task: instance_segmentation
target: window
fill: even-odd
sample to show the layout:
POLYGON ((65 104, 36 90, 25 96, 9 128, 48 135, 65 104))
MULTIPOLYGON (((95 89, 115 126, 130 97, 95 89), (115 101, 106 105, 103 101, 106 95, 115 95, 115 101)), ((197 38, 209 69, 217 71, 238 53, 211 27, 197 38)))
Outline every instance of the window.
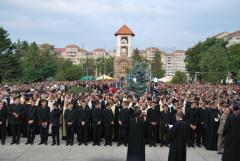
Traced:
POLYGON ((120 65, 120 69, 123 71, 127 70, 126 69, 127 63, 125 62, 121 62, 120 65))

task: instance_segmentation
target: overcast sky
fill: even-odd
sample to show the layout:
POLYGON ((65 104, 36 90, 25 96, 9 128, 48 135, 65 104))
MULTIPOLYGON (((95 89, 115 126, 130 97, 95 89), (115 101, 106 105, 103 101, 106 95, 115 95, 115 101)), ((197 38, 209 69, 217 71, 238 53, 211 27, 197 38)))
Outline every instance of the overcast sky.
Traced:
POLYGON ((20 40, 34 41, 38 43, 49 43, 55 45, 55 47, 63 47, 69 44, 76 44, 90 50, 101 47, 110 50, 114 50, 116 43, 114 33, 125 23, 131 28, 136 35, 133 40, 133 47, 143 49, 150 46, 155 46, 164 50, 177 49, 186 49, 192 46, 198 42, 204 40, 208 37, 219 33, 225 31, 231 32, 240 29, 240 0, 0 0, 0 26, 4 27, 9 33, 13 41, 20 40))

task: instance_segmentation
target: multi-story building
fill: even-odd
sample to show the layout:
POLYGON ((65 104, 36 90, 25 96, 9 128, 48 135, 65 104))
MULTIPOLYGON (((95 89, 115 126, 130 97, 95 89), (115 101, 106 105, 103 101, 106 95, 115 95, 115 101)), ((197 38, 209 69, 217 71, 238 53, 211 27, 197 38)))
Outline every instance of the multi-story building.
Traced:
POLYGON ((227 32, 223 32, 218 34, 213 37, 215 37, 219 39, 223 39, 227 41, 228 41, 227 47, 228 47, 235 44, 239 44, 240 42, 240 30, 238 30, 236 31, 231 33, 227 32))
POLYGON ((160 52, 159 48, 154 47, 150 47, 146 49, 146 56, 147 60, 151 60, 150 61, 154 60, 155 56, 157 52, 160 52))
POLYGON ((240 30, 233 32, 229 34, 225 37, 223 38, 228 41, 227 47, 235 44, 239 44, 240 42, 240 30))
POLYGON ((162 61, 164 70, 165 70, 165 76, 174 76, 177 71, 186 72, 188 71, 186 71, 185 62, 185 57, 186 59, 185 51, 181 50, 176 50, 170 53, 162 53, 161 56, 162 61))
POLYGON ((71 45, 68 45, 64 48, 55 48, 55 51, 59 54, 58 56, 59 58, 68 59, 74 64, 80 64, 87 55, 89 53, 86 50, 79 48, 79 46, 73 44, 69 44, 71 45))
POLYGON ((102 48, 98 48, 93 50, 93 54, 94 58, 103 57, 104 57, 108 56, 108 52, 104 49, 102 48))
POLYGON ((185 60, 186 54, 185 56, 185 51, 181 50, 176 50, 172 52, 168 53, 163 51, 156 47, 149 47, 144 50, 140 50, 141 55, 147 59, 147 60, 152 61, 153 61, 157 52, 159 52, 161 56, 161 60, 163 64, 163 67, 165 71, 165 76, 174 76, 177 70, 178 71, 187 72, 185 66, 185 60))
POLYGON ((93 51, 89 51, 79 48, 79 46, 73 44, 69 44, 71 45, 68 45, 64 48, 55 48, 55 52, 57 52, 59 58, 68 59, 74 64, 80 64, 85 62, 86 60, 86 58, 93 59, 95 59, 101 57, 107 57, 108 55, 107 51, 106 50, 101 48, 95 49, 93 51))

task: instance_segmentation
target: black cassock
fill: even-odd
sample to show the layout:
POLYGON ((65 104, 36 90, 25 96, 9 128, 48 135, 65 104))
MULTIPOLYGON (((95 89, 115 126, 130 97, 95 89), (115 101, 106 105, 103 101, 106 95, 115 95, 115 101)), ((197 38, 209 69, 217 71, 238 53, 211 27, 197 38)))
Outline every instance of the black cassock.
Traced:
POLYGON ((204 125, 206 129, 206 144, 205 146, 207 150, 217 150, 217 144, 218 136, 217 132, 219 125, 220 111, 217 109, 207 109, 205 113, 205 116, 204 125))
POLYGON ((129 127, 129 137, 128 146, 127 157, 127 161, 145 161, 145 140, 144 136, 145 130, 145 121, 141 118, 133 118, 130 120, 129 127))
POLYGON ((239 152, 240 144, 240 115, 232 114, 227 118, 226 123, 224 127, 223 135, 225 139, 224 142, 224 152, 222 157, 222 161, 239 161, 240 159, 240 150, 239 152))
POLYGON ((188 124, 184 121, 179 121, 170 129, 169 133, 169 137, 170 147, 169 152, 168 161, 186 161, 186 149, 188 129, 188 124))

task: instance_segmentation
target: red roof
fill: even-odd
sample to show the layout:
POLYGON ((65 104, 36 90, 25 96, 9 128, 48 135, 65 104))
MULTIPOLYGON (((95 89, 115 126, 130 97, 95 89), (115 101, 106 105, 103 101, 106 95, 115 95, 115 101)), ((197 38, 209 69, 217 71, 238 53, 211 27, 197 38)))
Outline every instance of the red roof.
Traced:
POLYGON ((71 45, 68 45, 64 48, 80 48, 78 46, 74 44, 69 44, 71 45))
POLYGON ((55 50, 54 48, 55 52, 60 52, 60 53, 65 51, 65 48, 55 48, 55 50))
POLYGON ((123 25, 115 34, 115 36, 120 35, 130 35, 135 36, 135 35, 132 31, 127 25, 123 25))

